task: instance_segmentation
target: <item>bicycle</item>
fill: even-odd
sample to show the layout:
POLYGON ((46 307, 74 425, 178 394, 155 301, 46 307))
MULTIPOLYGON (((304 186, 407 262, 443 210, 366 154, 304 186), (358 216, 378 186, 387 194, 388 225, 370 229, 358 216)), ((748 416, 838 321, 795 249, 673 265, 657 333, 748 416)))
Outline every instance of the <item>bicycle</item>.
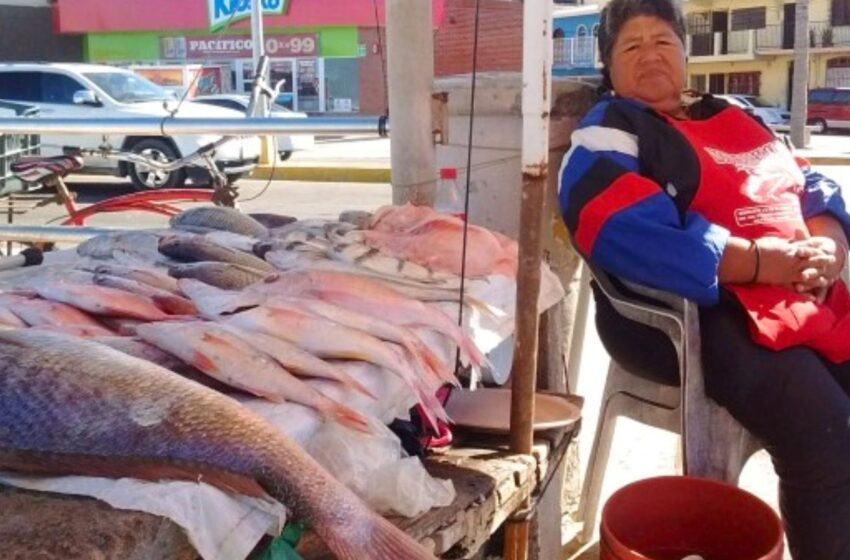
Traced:
POLYGON ((10 169, 17 178, 31 184, 39 184, 56 189, 55 201, 65 207, 69 217, 62 221, 61 225, 83 225, 86 219, 100 212, 141 211, 154 213, 170 217, 182 211, 173 204, 184 202, 210 202, 222 206, 237 207, 238 190, 217 167, 212 157, 216 148, 234 137, 226 136, 180 159, 164 162, 139 154, 106 147, 94 150, 88 149, 74 149, 61 156, 25 156, 11 164, 10 169), (64 177, 85 167, 83 156, 94 156, 119 160, 143 165, 155 171, 169 172, 190 165, 198 165, 209 171, 212 189, 166 189, 138 192, 107 199, 80 209, 76 204, 75 198, 65 183, 64 177))

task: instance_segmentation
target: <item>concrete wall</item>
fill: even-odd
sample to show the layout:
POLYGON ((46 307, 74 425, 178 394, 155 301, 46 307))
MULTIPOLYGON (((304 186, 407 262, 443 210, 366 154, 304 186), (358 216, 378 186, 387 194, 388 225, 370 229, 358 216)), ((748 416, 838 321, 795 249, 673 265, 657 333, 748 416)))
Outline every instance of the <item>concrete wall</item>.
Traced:
POLYGON ((9 5, 9 0, 0 3, 0 61, 38 61, 71 62, 83 60, 82 38, 75 36, 61 36, 54 33, 52 7, 35 7, 45 3, 32 1, 25 6, 19 5, 9 5))

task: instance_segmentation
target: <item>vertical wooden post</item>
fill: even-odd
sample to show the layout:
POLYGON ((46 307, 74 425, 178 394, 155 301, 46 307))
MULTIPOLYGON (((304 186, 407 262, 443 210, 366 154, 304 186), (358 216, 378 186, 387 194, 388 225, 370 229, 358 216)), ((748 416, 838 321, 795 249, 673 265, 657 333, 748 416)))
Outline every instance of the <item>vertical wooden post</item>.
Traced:
MULTIPOLYGON (((538 303, 541 276, 543 212, 545 206, 548 170, 549 116, 551 105, 551 65, 552 61, 551 22, 552 3, 546 0, 524 2, 523 29, 523 87, 522 102, 523 124, 522 168, 523 181, 520 214, 519 258, 517 279, 516 328, 512 374, 511 429, 511 452, 528 454, 532 451, 535 384, 537 375, 538 331, 539 324, 538 303)), ((507 522, 504 555, 506 560, 528 560, 529 519, 507 522)), ((520 509, 528 507, 527 502, 520 509)))

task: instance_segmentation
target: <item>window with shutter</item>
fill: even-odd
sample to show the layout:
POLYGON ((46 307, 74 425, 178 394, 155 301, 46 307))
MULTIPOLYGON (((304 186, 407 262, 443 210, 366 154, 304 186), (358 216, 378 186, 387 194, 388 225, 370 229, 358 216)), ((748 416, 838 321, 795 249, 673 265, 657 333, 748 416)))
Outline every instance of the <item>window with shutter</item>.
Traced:
POLYGON ((833 26, 850 25, 850 0, 832 0, 831 11, 831 22, 833 26))
POLYGON ((755 29, 762 29, 766 27, 766 7, 756 7, 734 10, 732 11, 731 20, 731 31, 755 29))

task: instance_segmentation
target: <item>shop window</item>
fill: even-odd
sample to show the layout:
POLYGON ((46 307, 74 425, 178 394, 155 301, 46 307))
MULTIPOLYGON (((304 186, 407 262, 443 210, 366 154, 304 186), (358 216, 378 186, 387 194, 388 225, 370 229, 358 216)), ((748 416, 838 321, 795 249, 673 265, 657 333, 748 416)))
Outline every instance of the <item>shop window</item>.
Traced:
POLYGON ((691 75, 690 80, 691 85, 691 89, 692 89, 700 93, 706 92, 707 79, 706 75, 702 74, 697 75, 691 75))
POLYGON ((325 79, 326 110, 332 112, 359 112, 360 100, 360 69, 359 60, 355 58, 326 58, 324 67, 325 79))
POLYGON ((553 40, 562 39, 566 36, 562 28, 556 28, 553 33, 553 40))
POLYGON ((743 73, 730 73, 728 76, 728 93, 759 96, 760 92, 760 72, 745 72, 743 73))
POLYGON ((753 8, 748 8, 733 10, 731 17, 731 27, 732 31, 756 29, 762 29, 766 27, 766 7, 757 7, 753 8))
POLYGON ((850 57, 841 57, 837 58, 834 58, 827 61, 827 68, 850 68, 850 57))
POLYGON ((592 28, 592 36, 594 37, 598 37, 599 28, 599 24, 595 24, 592 28))
POLYGON ((582 24, 577 27, 576 35, 580 38, 585 37, 587 37, 588 33, 588 30, 586 26, 582 24))
POLYGON ((850 25, 850 0, 832 0, 831 9, 831 22, 832 26, 850 25))
POLYGON ((714 94, 726 94, 725 79, 726 78, 725 74, 709 74, 709 93, 714 94))

